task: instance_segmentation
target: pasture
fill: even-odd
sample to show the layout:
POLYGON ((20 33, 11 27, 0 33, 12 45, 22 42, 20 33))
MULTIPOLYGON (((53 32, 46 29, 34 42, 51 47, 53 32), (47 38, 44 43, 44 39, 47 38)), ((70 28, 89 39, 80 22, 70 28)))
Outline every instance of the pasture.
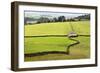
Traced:
MULTIPOLYGON (((90 35, 90 22, 88 21, 79 21, 75 22, 56 22, 48 23, 44 23, 29 25, 29 24, 24 26, 25 31, 24 38, 24 48, 25 46, 24 52, 25 54, 29 54, 42 52, 51 51, 61 51, 66 52, 67 47, 71 44, 75 43, 77 41, 70 40, 67 36, 71 31, 72 33, 72 29, 70 25, 74 26, 73 27, 74 31, 75 32, 79 35, 90 35), (53 35, 58 35, 54 37, 55 36, 47 37, 43 37, 44 35, 48 35, 46 36, 53 35), (60 37, 57 36, 61 35, 60 36, 60 37)), ((70 48, 70 53, 69 55, 65 54, 49 54, 36 56, 30 57, 25 57, 25 61, 27 62, 28 61, 35 61, 52 60, 61 60, 68 59, 66 60, 73 59, 82 59, 89 58, 90 56, 90 37, 84 36, 80 36, 72 38, 75 39, 79 41, 80 43, 71 47, 70 48)))

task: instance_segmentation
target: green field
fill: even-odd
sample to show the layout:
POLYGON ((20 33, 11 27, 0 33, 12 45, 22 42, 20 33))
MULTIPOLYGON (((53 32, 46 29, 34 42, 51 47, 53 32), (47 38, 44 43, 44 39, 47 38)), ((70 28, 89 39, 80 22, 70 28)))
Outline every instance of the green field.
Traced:
POLYGON ((48 23, 35 24, 31 25, 25 25, 25 36, 35 36, 39 35, 37 36, 42 35, 65 35, 72 31, 71 26, 70 28, 70 24, 72 24, 75 31, 76 32, 78 33, 76 34, 85 35, 89 35, 90 33, 90 24, 89 26, 90 22, 88 21, 79 21, 75 22, 62 22, 48 23))
MULTIPOLYGON (((27 54, 42 52, 49 51, 65 51, 65 53, 68 46, 69 45, 74 43, 77 41, 70 40, 67 36, 61 37, 31 37, 32 36, 36 36, 53 35, 66 35, 73 31, 72 30, 70 26, 70 24, 72 25, 75 32, 79 35, 90 35, 90 22, 88 21, 79 21, 75 22, 63 22, 47 23, 36 24, 30 25, 25 25, 25 33, 24 37, 25 35, 24 41, 25 45, 24 46, 25 48, 24 53, 27 54), (26 37, 29 36, 30 36, 30 37, 26 37)), ((49 60, 53 60, 74 59, 82 59, 89 58, 90 56, 90 37, 81 36, 77 36, 79 37, 72 38, 77 40, 81 43, 76 45, 75 45, 71 47, 70 48, 70 53, 69 55, 61 54, 50 54, 37 56, 31 57, 25 57, 25 61, 34 61, 49 60)))
POLYGON ((75 42, 75 41, 70 40, 66 37, 40 37, 36 38, 25 38, 25 53, 33 53, 45 51, 66 51, 67 46, 70 44, 75 42), (59 48, 58 49, 58 47, 59 47, 59 48))

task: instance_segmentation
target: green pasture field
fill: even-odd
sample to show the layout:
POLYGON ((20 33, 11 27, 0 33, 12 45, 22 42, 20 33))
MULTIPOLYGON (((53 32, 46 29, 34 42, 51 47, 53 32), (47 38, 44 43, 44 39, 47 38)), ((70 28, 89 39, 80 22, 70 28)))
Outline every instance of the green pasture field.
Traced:
MULTIPOLYGON (((35 53, 49 51, 65 51, 65 53, 68 46, 69 45, 76 42, 77 41, 70 40, 67 36, 61 37, 31 37, 32 36, 36 36, 53 35, 66 35, 71 32, 72 32, 72 30, 70 26, 70 24, 72 25, 75 32, 80 35, 90 35, 90 22, 88 21, 79 21, 75 22, 62 22, 48 23, 44 23, 36 24, 28 25, 30 24, 24 26, 25 31, 24 46, 25 47, 24 52, 26 54, 35 53), (30 37, 26 37, 26 36, 30 36, 30 37)), ((27 62, 28 61, 34 61, 51 60, 60 60, 69 59, 67 60, 72 59, 82 59, 89 58, 90 56, 90 37, 81 36, 77 36, 79 37, 72 38, 77 40, 81 43, 76 45, 75 45, 71 47, 70 48, 70 53, 69 55, 61 54, 50 54, 38 56, 30 57, 25 57, 25 59, 23 59, 27 62)))
MULTIPOLYGON (((84 37, 80 36, 80 37, 75 38, 80 41, 80 44, 76 45, 72 47, 70 47, 70 54, 69 55, 61 54, 49 54, 41 56, 29 57, 25 57, 25 61, 36 61, 51 60, 63 60, 67 59, 65 60, 69 59, 67 60, 72 59, 85 59, 90 57, 90 48, 89 44, 90 46, 89 42, 90 44, 89 40, 90 42, 90 37, 84 37)), ((71 42, 70 40, 69 43, 64 44, 62 43, 60 44, 59 42, 60 45, 56 45, 59 44, 56 42, 55 44, 51 44, 50 46, 50 44, 46 45, 45 44, 41 45, 42 44, 36 44, 38 45, 34 44, 33 45, 31 44, 31 45, 27 43, 27 47, 28 46, 31 48, 29 49, 25 50, 26 53, 32 53, 33 51, 33 53, 38 51, 38 52, 46 50, 44 51, 51 51, 55 50, 62 51, 66 51, 66 46, 72 43, 74 41, 71 42), (37 49, 34 49, 36 48, 37 46, 37 49), (36 47, 34 48, 31 47, 36 47)), ((58 38, 54 38, 58 40, 60 39, 58 38)), ((35 40, 31 40, 33 41, 35 40)), ((30 42, 32 43, 34 42, 30 42)), ((28 39, 27 40, 28 42, 28 39)))
POLYGON ((32 38, 34 37, 30 38, 25 38, 25 52, 26 54, 31 53, 41 52, 46 51, 66 51, 66 49, 70 43, 71 44, 75 42, 75 41, 70 40, 66 37, 38 37, 32 38))
POLYGON ((25 36, 32 36, 47 35, 65 35, 72 31, 71 26, 70 28, 70 23, 73 27, 73 28, 77 34, 84 35, 89 35, 90 33, 90 22, 88 21, 78 21, 76 22, 58 22, 52 23, 54 22, 50 23, 46 23, 34 24, 33 25, 31 24, 32 25, 28 24, 30 25, 25 25, 25 36))

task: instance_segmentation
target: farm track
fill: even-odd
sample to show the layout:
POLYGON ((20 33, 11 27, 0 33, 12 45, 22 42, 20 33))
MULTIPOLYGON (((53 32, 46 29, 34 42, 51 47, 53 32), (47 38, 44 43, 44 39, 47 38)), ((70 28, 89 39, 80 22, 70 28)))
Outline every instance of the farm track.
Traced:
MULTIPOLYGON (((79 40, 76 40, 75 37, 69 37, 70 40, 75 41, 76 41, 76 42, 68 45, 66 49, 66 51, 52 51, 40 52, 27 54, 24 54, 25 57, 29 57, 40 56, 50 54, 62 54, 69 55, 70 53, 70 47, 80 44, 79 40)), ((36 37, 64 37, 69 35, 45 35, 43 36, 24 36, 25 38, 36 37)), ((79 36, 90 37, 90 35, 77 35, 79 36)))

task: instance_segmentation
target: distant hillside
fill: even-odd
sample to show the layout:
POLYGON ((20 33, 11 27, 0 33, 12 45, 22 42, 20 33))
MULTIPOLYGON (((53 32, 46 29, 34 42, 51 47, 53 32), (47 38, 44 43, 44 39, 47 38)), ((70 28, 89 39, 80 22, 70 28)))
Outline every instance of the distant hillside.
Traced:
POLYGON ((27 21, 36 21, 39 20, 31 17, 24 17, 24 23, 26 24, 27 21))
POLYGON ((84 15, 73 18, 75 19, 86 19, 90 20, 90 14, 86 15, 84 15))

